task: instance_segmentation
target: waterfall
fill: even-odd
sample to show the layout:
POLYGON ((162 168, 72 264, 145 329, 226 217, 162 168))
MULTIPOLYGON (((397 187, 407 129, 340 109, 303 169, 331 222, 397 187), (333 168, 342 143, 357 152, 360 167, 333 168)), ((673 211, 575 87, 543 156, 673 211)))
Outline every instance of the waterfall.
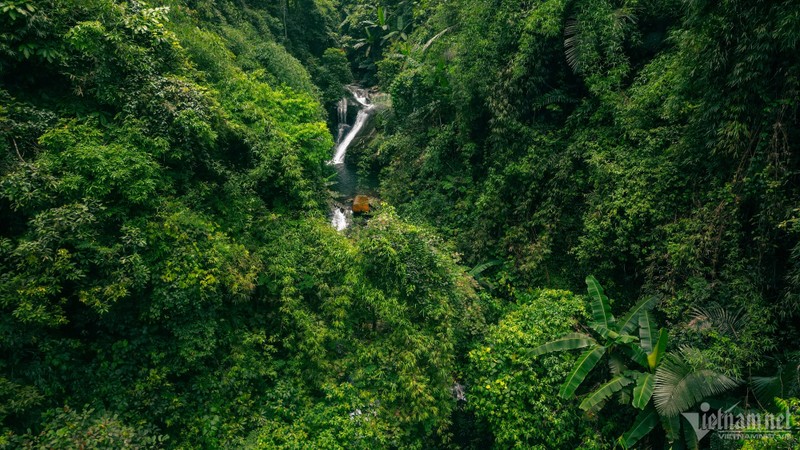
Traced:
POLYGON ((346 124, 347 119, 348 102, 346 96, 338 102, 337 106, 338 116, 338 120, 339 124, 346 124))
POLYGON ((347 97, 343 97, 337 104, 338 121, 338 131, 335 142, 337 146, 342 142, 342 140, 351 127, 347 122, 348 102, 349 104, 347 97))
MULTIPOLYGON (((371 100, 369 91, 353 86, 347 86, 350 94, 342 99, 337 103, 338 129, 334 154, 329 163, 333 165, 338 174, 337 181, 337 190, 342 199, 347 199, 364 192, 357 191, 358 178, 356 174, 355 168, 348 166, 344 161, 347 150, 362 130, 372 114, 375 107, 371 100), (352 127, 348 123, 348 106, 358 106, 358 112, 352 127)), ((338 203, 331 206, 330 219, 331 226, 338 231, 346 229, 352 221, 352 215, 348 206, 343 207, 342 203, 338 203)))
POLYGON ((349 89, 358 103, 365 107, 370 107, 373 105, 369 101, 369 95, 367 91, 356 87, 349 87, 349 89))
POLYGON ((338 207, 334 207, 331 219, 331 224, 337 231, 341 231, 348 227, 348 223, 347 218, 342 208, 338 207))
MULTIPOLYGON (((356 87, 348 87, 356 101, 362 106, 359 110, 355 122, 341 141, 337 140, 337 144, 331 164, 343 164, 346 153, 349 146, 359 133, 368 120, 375 105, 369 102, 369 95, 367 91, 356 87)), ((347 99, 343 98, 338 105, 338 110, 340 122, 339 127, 339 134, 338 139, 343 133, 342 123, 346 124, 347 99), (345 119, 343 123, 342 119, 343 115, 345 119)))

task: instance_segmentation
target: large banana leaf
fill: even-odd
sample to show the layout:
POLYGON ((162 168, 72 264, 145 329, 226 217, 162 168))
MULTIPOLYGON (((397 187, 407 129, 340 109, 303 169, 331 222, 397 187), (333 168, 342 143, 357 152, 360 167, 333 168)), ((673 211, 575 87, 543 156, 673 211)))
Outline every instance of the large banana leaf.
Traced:
POLYGON ((611 395, 633 382, 633 380, 623 375, 612 378, 609 382, 605 383, 596 390, 589 394, 580 404, 580 408, 586 411, 597 411, 611 395))
POLYGON ((560 351, 572 350, 575 349, 598 345, 596 341, 591 337, 582 333, 568 333, 552 341, 546 343, 532 350, 531 353, 534 356, 560 351))
POLYGON ((610 340, 618 344, 626 344, 638 341, 638 338, 634 336, 619 333, 602 325, 596 325, 592 328, 599 334, 608 340, 610 340))
POLYGON ((666 353, 666 349, 668 337, 668 333, 666 329, 662 328, 660 331, 659 338, 652 352, 648 356, 648 363, 651 370, 654 370, 659 364, 666 353))
POLYGON ((639 338, 634 336, 622 334, 618 334, 613 339, 614 343, 618 344, 622 344, 622 345, 631 343, 636 342, 640 339, 639 338))
POLYGON ((671 445, 673 450, 677 450, 680 448, 685 448, 684 443, 681 439, 681 416, 676 416, 674 417, 661 417, 662 428, 664 429, 667 440, 671 445))
POLYGON ((489 268, 502 264, 504 261, 500 259, 495 259, 480 264, 471 269, 468 274, 475 277, 481 274, 481 273, 489 268))
POLYGON ((581 355, 576 362, 574 367, 562 385, 559 393, 562 398, 568 398, 572 397, 577 389, 591 370, 594 368, 605 352, 606 348, 601 346, 597 346, 589 349, 581 355))
POLYGON ((697 369, 689 365, 680 355, 670 353, 656 369, 653 397, 655 405, 659 413, 663 416, 671 417, 676 416, 706 398, 717 395, 737 386, 740 382, 710 369, 697 369))
POLYGON ((657 301, 657 297, 653 296, 642 299, 628 311, 628 313, 621 319, 619 331, 622 334, 631 334, 640 323, 640 317, 642 313, 650 311, 655 305, 657 301))
POLYGON ((631 359, 637 363, 642 367, 646 369, 650 368, 648 360, 648 355, 643 351, 639 345, 634 344, 632 345, 626 345, 620 347, 631 359))
POLYGON ((654 319, 651 311, 646 310, 641 312, 638 319, 639 323, 639 329, 640 345, 643 350, 648 353, 651 353, 656 345, 659 337, 657 333, 654 319))
POLYGON ((657 412, 653 406, 651 405, 638 414, 631 428, 620 437, 619 442, 623 448, 627 449, 634 445, 642 438, 652 431, 659 422, 659 417, 657 412))
POLYGON ((614 353, 609 353, 608 365, 611 374, 615 376, 619 375, 628 370, 628 368, 622 358, 618 354, 614 353))
POLYGON ((638 377, 636 385, 633 390, 633 398, 632 405, 637 408, 644 410, 648 403, 652 395, 654 387, 654 376, 650 373, 643 373, 638 377))
POLYGON ((592 319, 593 317, 592 327, 602 327, 598 332, 605 337, 608 330, 613 330, 615 327, 615 320, 610 309, 609 299, 605 296, 601 285, 593 276, 589 275, 586 279, 587 289, 590 299, 590 303, 592 311, 592 319))
POLYGON ((683 443, 686 445, 683 448, 687 450, 699 450, 699 440, 695 431, 691 426, 682 426, 684 437, 683 443))

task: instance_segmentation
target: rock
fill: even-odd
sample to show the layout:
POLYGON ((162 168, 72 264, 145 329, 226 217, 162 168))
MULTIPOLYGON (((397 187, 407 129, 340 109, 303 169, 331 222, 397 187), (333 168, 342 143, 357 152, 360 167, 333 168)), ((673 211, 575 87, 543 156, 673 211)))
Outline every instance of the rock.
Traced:
POLYGON ((365 195, 357 195, 353 202, 352 211, 355 213, 368 213, 370 210, 369 197, 365 195))

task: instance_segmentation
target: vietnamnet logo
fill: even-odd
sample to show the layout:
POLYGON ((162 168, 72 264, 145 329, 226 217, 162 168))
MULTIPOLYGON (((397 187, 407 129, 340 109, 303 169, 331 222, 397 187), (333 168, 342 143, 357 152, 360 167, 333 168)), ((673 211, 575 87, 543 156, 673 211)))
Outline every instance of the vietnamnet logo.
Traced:
POLYGON ((711 412, 709 403, 703 402, 700 406, 701 412, 689 412, 681 413, 694 430, 698 441, 702 440, 707 434, 713 431, 719 434, 719 438, 737 440, 770 438, 779 439, 791 438, 792 429, 791 416, 789 410, 782 414, 742 412, 734 413, 737 404, 726 410, 719 409, 711 412))

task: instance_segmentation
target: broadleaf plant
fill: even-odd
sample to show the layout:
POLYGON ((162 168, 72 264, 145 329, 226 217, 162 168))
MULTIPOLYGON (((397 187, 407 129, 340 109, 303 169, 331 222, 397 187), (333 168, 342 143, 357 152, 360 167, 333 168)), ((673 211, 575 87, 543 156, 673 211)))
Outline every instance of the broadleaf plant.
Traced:
POLYGON ((592 314, 592 319, 588 326, 598 337, 580 333, 569 333, 531 350, 535 356, 553 352, 587 348, 577 361, 561 387, 560 394, 563 398, 571 398, 604 356, 608 358, 613 377, 583 397, 580 408, 588 412, 598 412, 614 394, 620 395, 620 399, 640 411, 630 429, 617 440, 623 448, 630 448, 653 431, 658 423, 662 423, 663 433, 669 442, 676 445, 681 413, 709 397, 720 394, 737 386, 738 381, 705 367, 697 367, 687 362, 683 355, 684 351, 668 352, 669 334, 664 327, 657 332, 652 310, 658 301, 653 297, 640 300, 618 322, 611 311, 610 302, 601 285, 593 276, 587 276, 586 281, 592 314), (623 362, 627 359, 633 363, 628 365, 623 362), (637 369, 626 369, 629 365, 637 369))

